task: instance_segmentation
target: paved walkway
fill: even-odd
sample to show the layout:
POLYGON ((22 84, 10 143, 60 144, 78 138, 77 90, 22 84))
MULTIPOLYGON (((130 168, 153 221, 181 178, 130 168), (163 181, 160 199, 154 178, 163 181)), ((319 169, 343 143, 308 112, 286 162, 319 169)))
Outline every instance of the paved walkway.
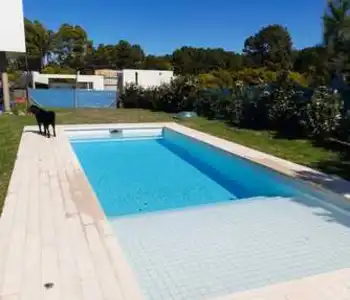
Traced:
POLYGON ((0 222, 0 300, 21 300, 62 299, 67 300, 140 299, 139 289, 128 266, 125 261, 116 239, 107 222, 64 135, 61 130, 58 130, 58 137, 54 139, 46 139, 32 132, 25 132, 22 137, 18 154, 2 216, 0 222))
MULTIPOLYGON (((0 223, 0 300, 39 300, 43 299, 86 300, 142 299, 139 286, 130 267, 126 262, 118 241, 104 215, 71 149, 62 127, 58 127, 58 137, 54 139, 46 139, 30 131, 37 127, 29 127, 22 137, 14 170, 0 223)), ((220 300, 241 300, 245 299, 276 300, 335 300, 350 299, 350 270, 346 269, 312 277, 220 298, 220 300)), ((219 143, 222 147, 243 153, 266 162, 266 157, 258 152, 221 140, 174 124, 174 129, 205 139, 210 143, 219 143)))

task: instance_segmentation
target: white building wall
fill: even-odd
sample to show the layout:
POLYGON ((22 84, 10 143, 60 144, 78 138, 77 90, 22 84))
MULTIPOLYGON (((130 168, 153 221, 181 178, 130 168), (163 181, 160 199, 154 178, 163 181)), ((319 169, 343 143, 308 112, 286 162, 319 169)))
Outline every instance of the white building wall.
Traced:
POLYGON ((62 74, 43 74, 36 72, 32 72, 32 76, 33 82, 34 84, 39 83, 48 85, 49 83, 49 79, 70 79, 77 80, 77 82, 86 83, 92 83, 93 90, 104 90, 104 80, 103 76, 93 75, 82 75, 62 74))
POLYGON ((80 82, 86 82, 84 83, 92 82, 93 90, 104 90, 104 80, 103 76, 91 75, 79 75, 77 81, 80 82))
POLYGON ((127 69, 122 71, 123 75, 123 86, 126 86, 128 84, 137 84, 142 87, 147 88, 154 86, 159 86, 163 84, 167 84, 170 83, 174 76, 173 71, 155 70, 137 70, 127 69), (136 82, 136 76, 137 77, 137 81, 139 82, 136 82))
POLYGON ((0 0, 0 51, 8 52, 6 53, 10 56, 20 53, 25 53, 26 49, 25 43, 24 24, 23 11, 23 7, 22 0, 0 0))

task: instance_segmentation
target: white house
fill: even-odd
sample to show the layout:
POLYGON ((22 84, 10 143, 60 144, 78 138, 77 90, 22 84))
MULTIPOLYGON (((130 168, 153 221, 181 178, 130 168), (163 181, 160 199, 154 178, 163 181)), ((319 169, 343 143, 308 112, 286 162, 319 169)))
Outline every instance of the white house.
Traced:
POLYGON ((159 70, 142 70, 126 69, 119 72, 121 79, 123 88, 124 87, 129 84, 133 84, 138 85, 142 87, 147 88, 155 86, 161 86, 159 85, 170 83, 174 76, 173 71, 159 70))
POLYGON ((77 87, 92 90, 102 90, 117 91, 121 92, 126 85, 133 84, 146 88, 154 86, 159 86, 166 83, 170 83, 174 76, 173 71, 153 70, 135 70, 127 69, 122 71, 112 70, 96 70, 94 75, 66 74, 42 74, 38 72, 31 72, 31 76, 30 80, 34 89, 40 86, 44 86, 50 88, 72 88, 77 87))
POLYGON ((159 85, 170 83, 174 76, 173 71, 163 70, 143 70, 135 69, 113 70, 96 70, 94 74, 103 75, 104 79, 105 90, 116 90, 121 91, 125 86, 129 84, 134 84, 146 88, 154 86, 161 86, 159 85))
POLYGON ((1 83, 3 90, 3 95, 0 95, 3 99, 5 111, 10 111, 10 106, 8 79, 7 73, 5 72, 6 68, 6 62, 7 58, 15 56, 22 53, 25 53, 26 49, 25 42, 24 26, 23 7, 22 0, 2 0, 1 3, 0 32, 0 63, 1 83))
POLYGON ((43 85, 48 87, 57 88, 67 88, 67 87, 71 88, 76 86, 80 88, 83 88, 91 90, 104 90, 104 77, 99 75, 90 75, 68 74, 42 74, 38 72, 31 72, 31 79, 33 88, 35 88, 39 85, 43 85))

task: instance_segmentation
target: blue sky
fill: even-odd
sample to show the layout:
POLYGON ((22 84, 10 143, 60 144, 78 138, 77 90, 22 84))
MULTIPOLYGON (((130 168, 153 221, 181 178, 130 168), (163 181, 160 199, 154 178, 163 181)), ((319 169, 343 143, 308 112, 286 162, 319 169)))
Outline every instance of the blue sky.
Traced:
POLYGON ((243 47, 245 38, 255 33, 263 26, 270 24, 281 24, 288 28, 292 36, 295 48, 301 48, 313 45, 320 42, 322 37, 322 27, 321 16, 324 10, 325 0, 170 0, 49 0, 24 0, 24 15, 31 19, 37 19, 43 22, 49 28, 56 29, 62 23, 78 24, 83 26, 95 43, 116 43, 121 39, 140 44, 147 53, 158 54, 171 53, 174 49, 184 45, 203 47, 221 47, 227 50, 241 51, 243 47))

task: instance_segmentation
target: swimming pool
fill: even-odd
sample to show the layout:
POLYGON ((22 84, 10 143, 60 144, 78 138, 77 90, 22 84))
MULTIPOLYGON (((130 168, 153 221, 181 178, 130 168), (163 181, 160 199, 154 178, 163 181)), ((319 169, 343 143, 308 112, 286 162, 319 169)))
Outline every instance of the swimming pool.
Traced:
POLYGON ((331 207, 318 198, 319 194, 306 186, 275 172, 171 129, 165 128, 160 131, 134 130, 111 133, 82 134, 71 139, 71 144, 132 267, 147 299, 206 299, 335 270, 350 266, 350 255, 348 250, 350 245, 350 221, 345 212, 331 207))
POLYGON ((233 201, 255 197, 271 197, 275 196, 290 197, 298 195, 299 191, 286 184, 274 174, 249 162, 197 141, 168 129, 164 129, 163 136, 151 138, 134 138, 98 139, 84 140, 78 139, 72 142, 73 147, 108 217, 114 217, 131 214, 160 211, 220 202, 233 201))

